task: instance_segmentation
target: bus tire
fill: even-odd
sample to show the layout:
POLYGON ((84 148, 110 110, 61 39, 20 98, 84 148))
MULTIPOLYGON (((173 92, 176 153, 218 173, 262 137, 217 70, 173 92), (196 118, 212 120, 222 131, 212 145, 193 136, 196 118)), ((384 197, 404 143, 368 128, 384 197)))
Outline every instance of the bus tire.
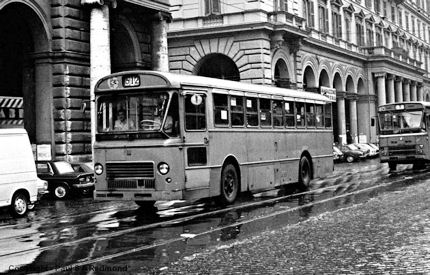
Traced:
POLYGON ((145 210, 154 210, 155 208, 155 202, 153 201, 135 201, 135 202, 139 207, 140 209, 145 210))
POLYGON ((221 193, 219 198, 222 205, 226 205, 231 204, 235 201, 238 195, 239 191, 239 179, 237 171, 234 165, 232 164, 228 164, 223 167, 221 174, 221 184, 220 182, 221 193))
POLYGON ((26 195, 22 192, 17 192, 19 193, 14 194, 12 200, 12 202, 10 208, 10 212, 12 216, 17 217, 23 217, 27 212, 29 203, 26 195))
POLYGON ((392 162, 388 162, 390 172, 391 171, 395 171, 397 166, 397 163, 392 162))
POLYGON ((309 188, 310 182, 312 178, 312 171, 310 162, 308 158, 309 157, 304 156, 300 159, 299 170, 299 183, 302 187, 307 188, 309 188))

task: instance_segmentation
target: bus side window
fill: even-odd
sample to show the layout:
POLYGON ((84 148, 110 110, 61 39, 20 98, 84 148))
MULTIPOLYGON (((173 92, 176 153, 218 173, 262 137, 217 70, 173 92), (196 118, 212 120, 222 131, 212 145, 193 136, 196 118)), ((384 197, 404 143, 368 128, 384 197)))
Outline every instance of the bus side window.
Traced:
POLYGON ((270 105, 271 101, 270 99, 264 99, 260 98, 260 125, 263 126, 270 127, 271 125, 271 109, 270 105))
POLYGON ((318 104, 315 105, 316 112, 315 115, 316 113, 315 119, 316 117, 316 126, 319 127, 324 127, 324 121, 323 110, 323 106, 318 104))
POLYGON ((258 99, 256 98, 251 98, 249 97, 245 99, 246 101, 246 112, 247 126, 258 126, 258 99))
POLYGON ((205 96, 203 95, 199 95, 199 96, 201 100, 200 104, 194 104, 191 99, 194 96, 191 94, 189 94, 185 96, 185 126, 186 130, 202 130, 206 129, 206 118, 205 105, 206 107, 205 100, 205 96))
POLYGON ((282 103, 284 103, 280 100, 273 100, 272 105, 273 123, 273 124, 275 127, 280 126, 284 126, 283 113, 282 103))
POLYGON ((240 96, 230 96, 231 119, 231 121, 232 126, 243 126, 244 124, 244 98, 240 96))
POLYGON ((296 112, 296 123, 297 127, 304 127, 305 125, 305 103, 299 102, 295 102, 296 112))
POLYGON ((225 126, 229 124, 228 116, 229 118, 228 111, 228 95, 222 94, 213 94, 214 110, 214 117, 215 125, 218 125, 225 126))
POLYGON ((288 127, 293 127, 295 126, 294 109, 294 102, 284 102, 285 118, 285 125, 288 127))
POLYGON ((307 127, 315 127, 316 123, 315 114, 315 108, 314 104, 310 103, 307 103, 305 104, 306 108, 306 115, 307 127))
POLYGON ((324 107, 325 112, 324 113, 324 117, 325 123, 324 123, 326 128, 331 128, 332 126, 332 107, 331 103, 327 103, 326 105, 325 103, 325 109, 324 107))

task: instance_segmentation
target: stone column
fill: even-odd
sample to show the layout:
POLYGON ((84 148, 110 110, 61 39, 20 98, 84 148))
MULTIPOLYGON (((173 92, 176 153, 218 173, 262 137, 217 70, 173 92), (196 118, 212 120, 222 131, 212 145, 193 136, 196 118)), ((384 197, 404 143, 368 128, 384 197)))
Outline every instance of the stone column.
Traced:
POLYGON ((395 102, 395 98, 394 81, 394 75, 388 75, 387 80, 388 80, 387 91, 387 103, 393 103, 395 102))
POLYGON ((378 106, 386 104, 386 98, 385 81, 386 73, 376 73, 375 76, 377 79, 377 90, 378 102, 378 106))
POLYGON ((404 79, 403 84, 403 96, 404 102, 409 102, 410 100, 410 80, 408 79, 404 79))
MULTIPOLYGON (((91 118, 91 142, 94 143, 95 139, 96 122, 95 101, 94 89, 97 81, 102 77, 111 73, 110 44, 109 6, 106 4, 95 4, 91 4, 90 31, 90 96, 91 118)), ((100 3, 104 3, 102 0, 100 3)))
POLYGON ((354 144, 358 142, 358 129, 357 124, 358 126, 357 119, 357 101, 358 97, 355 93, 351 95, 348 95, 349 100, 350 120, 350 133, 354 144))
POLYGON ((415 81, 411 81, 410 90, 410 98, 411 96, 410 100, 413 101, 417 101, 417 88, 416 83, 415 81))
POLYGON ((420 101, 424 101, 423 92, 423 85, 422 83, 418 83, 417 88, 417 100, 420 101))
POLYGON ((402 77, 396 77, 395 79, 396 101, 397 102, 403 102, 403 87, 402 83, 403 79, 402 77))
POLYGON ((165 16, 159 11, 154 17, 152 28, 152 64, 153 70, 157 71, 161 71, 168 72, 169 70, 168 50, 167 37, 167 21, 169 18, 165 16))
POLYGON ((338 126, 338 130, 340 142, 342 144, 346 144, 346 125, 345 104, 345 95, 346 93, 342 91, 337 91, 337 112, 338 126))

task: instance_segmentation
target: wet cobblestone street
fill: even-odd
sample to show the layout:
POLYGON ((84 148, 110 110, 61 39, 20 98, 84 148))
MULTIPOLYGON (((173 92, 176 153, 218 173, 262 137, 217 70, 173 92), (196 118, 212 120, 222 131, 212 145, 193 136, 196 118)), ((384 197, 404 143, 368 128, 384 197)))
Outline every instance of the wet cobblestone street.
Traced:
POLYGON ((359 204, 333 212, 324 213, 294 225, 277 230, 266 231, 250 238, 240 239, 215 247, 210 248, 176 262, 161 270, 163 274, 191 273, 206 274, 366 274, 430 274, 430 197, 430 181, 426 182, 406 187, 402 190, 382 194, 363 204, 359 204))

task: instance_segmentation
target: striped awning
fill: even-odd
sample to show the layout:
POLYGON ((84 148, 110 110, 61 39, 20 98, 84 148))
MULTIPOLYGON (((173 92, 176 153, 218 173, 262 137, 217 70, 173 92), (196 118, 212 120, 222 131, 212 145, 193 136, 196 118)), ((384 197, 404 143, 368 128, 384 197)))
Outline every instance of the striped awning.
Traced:
POLYGON ((21 97, 16 97, 0 96, 0 108, 23 108, 23 98, 21 97))

